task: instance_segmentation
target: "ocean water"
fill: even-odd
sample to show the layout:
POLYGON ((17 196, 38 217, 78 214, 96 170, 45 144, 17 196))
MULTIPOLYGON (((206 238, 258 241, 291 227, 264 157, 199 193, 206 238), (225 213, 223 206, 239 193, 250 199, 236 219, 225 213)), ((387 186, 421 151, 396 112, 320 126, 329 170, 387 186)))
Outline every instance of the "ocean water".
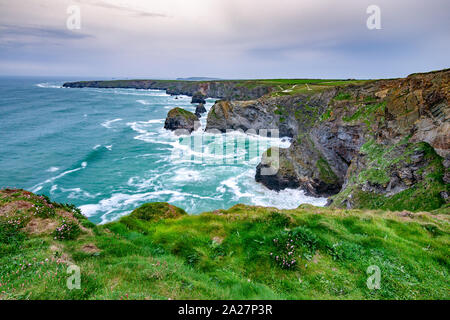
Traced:
MULTIPOLYGON (((53 201, 76 204, 94 223, 103 223, 115 220, 146 202, 164 201, 180 207, 192 214, 219 209, 225 209, 239 203, 284 208, 295 208, 304 202, 322 206, 327 200, 308 197, 298 190, 271 191, 254 181, 255 170, 262 153, 270 146, 289 147, 289 139, 266 138, 242 133, 222 134, 204 134, 206 114, 201 118, 202 127, 191 136, 177 136, 163 128, 167 112, 174 107, 181 107, 193 112, 195 108, 188 96, 175 97, 167 95, 164 91, 124 89, 70 89, 60 87, 65 82, 77 79, 2 78, 0 82, 0 188, 15 187, 50 196, 53 201)), ((208 99, 206 109, 210 109, 215 100, 208 99)))

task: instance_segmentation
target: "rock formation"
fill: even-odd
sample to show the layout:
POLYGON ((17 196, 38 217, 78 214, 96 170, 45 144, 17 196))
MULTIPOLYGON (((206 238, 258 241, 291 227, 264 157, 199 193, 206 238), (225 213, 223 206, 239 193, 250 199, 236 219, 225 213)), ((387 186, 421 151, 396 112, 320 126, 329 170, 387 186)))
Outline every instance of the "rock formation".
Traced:
POLYGON ((220 81, 189 81, 167 80, 112 80, 110 81, 84 81, 63 83, 63 87, 70 88, 82 88, 86 87, 95 88, 120 88, 151 89, 164 90, 171 95, 183 95, 192 96, 196 93, 200 92, 204 97, 232 100, 247 100, 256 99, 274 90, 275 86, 270 84, 263 84, 258 82, 234 80, 220 81))
POLYGON ((261 164, 257 167, 256 180, 272 189, 299 188, 314 196, 327 196, 338 194, 330 199, 335 207, 381 207, 393 209, 407 206, 412 210, 437 208, 449 202, 450 158, 450 117, 449 98, 450 69, 440 71, 422 74, 414 74, 402 79, 371 81, 362 84, 315 91, 305 94, 277 97, 265 97, 250 101, 218 101, 211 109, 208 115, 207 130, 217 129, 223 132, 228 129, 279 129, 280 135, 292 137, 293 141, 289 149, 279 149, 279 159, 276 164, 279 169, 275 175, 262 175, 261 170, 275 165, 263 155, 261 164))
POLYGON ((205 104, 206 102, 205 98, 206 96, 201 92, 197 92, 192 96, 192 100, 191 103, 194 104, 205 104))
POLYGON ((178 134, 189 134, 196 130, 200 125, 198 117, 194 114, 181 108, 174 108, 168 112, 164 127, 165 129, 173 131, 178 134))
POLYGON ((203 103, 199 103, 201 104, 197 105, 195 112, 195 114, 198 118, 202 117, 200 116, 207 111, 203 103))

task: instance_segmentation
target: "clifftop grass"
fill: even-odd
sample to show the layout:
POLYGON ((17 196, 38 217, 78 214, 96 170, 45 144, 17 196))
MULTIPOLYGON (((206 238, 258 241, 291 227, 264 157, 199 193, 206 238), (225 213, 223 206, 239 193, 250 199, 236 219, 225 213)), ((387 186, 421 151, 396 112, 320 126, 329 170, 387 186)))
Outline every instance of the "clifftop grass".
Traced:
POLYGON ((168 113, 168 117, 172 117, 173 118, 179 116, 181 116, 187 119, 199 120, 198 119, 198 117, 193 113, 186 110, 182 108, 177 107, 173 109, 171 109, 168 113))
POLYGON ((164 203, 147 204, 117 222, 104 225, 93 225, 72 206, 60 205, 21 190, 2 190, 0 196, 0 299, 257 299, 449 299, 448 269, 449 223, 448 215, 441 213, 421 213, 328 209, 304 205, 292 211, 239 205, 227 210, 219 210, 195 216, 186 215, 182 210, 164 203), (63 219, 69 219, 81 228, 75 240, 54 238, 53 233, 63 219), (67 290, 67 267, 72 264, 79 266, 81 271, 81 289, 67 290), (377 265, 381 271, 381 288, 373 291, 367 288, 367 267, 377 265), (37 227, 39 219, 47 219, 47 223, 37 227), (20 218, 21 223, 10 223, 20 218))

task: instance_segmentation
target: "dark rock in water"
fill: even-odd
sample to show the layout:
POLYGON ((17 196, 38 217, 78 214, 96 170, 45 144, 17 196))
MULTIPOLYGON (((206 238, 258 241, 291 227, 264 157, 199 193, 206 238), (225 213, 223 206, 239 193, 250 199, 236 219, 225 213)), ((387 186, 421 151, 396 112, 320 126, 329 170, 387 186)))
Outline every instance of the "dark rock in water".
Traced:
POLYGON ((196 92, 192 97, 192 99, 191 103, 194 104, 198 103, 199 104, 206 104, 205 95, 200 92, 196 92))
POLYGON ((273 147, 263 154, 261 163, 257 166, 255 180, 261 183, 270 189, 278 191, 288 188, 301 188, 310 196, 330 196, 339 192, 343 181, 343 177, 339 177, 332 169, 324 157, 308 144, 301 146, 295 140, 291 149, 282 149, 273 147), (269 157, 266 154, 271 153, 269 157))
POLYGON ((195 114, 196 116, 200 118, 202 113, 205 113, 207 111, 203 103, 201 103, 196 107, 195 114))
POLYGON ((170 110, 167 116, 165 123, 164 128, 168 130, 175 131, 176 134, 190 134, 201 126, 200 125, 199 118, 194 114, 181 108, 175 108, 170 110))
POLYGON ((293 166, 287 166, 282 168, 281 169, 279 165, 280 161, 277 161, 277 156, 273 153, 278 153, 280 149, 276 148, 271 148, 263 154, 262 158, 262 162, 257 166, 255 178, 256 182, 259 182, 263 184, 267 187, 272 190, 279 191, 288 188, 292 188, 294 189, 300 186, 298 179, 293 166), (269 157, 268 153, 272 153, 269 157), (273 159, 270 158, 274 155, 273 159))

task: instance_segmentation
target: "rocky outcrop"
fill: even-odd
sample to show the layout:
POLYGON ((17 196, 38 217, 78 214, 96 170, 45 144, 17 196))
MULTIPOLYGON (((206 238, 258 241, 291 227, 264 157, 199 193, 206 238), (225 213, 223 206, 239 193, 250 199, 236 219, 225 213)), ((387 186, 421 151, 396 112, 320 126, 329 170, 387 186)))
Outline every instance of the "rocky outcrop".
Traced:
POLYGON ((199 103, 201 104, 197 105, 195 112, 195 114, 198 118, 202 117, 200 116, 207 111, 203 103, 199 103))
POLYGON ((181 108, 175 108, 170 110, 167 116, 165 123, 164 128, 168 130, 175 131, 176 134, 189 134, 191 133, 200 127, 199 118, 194 114, 181 108))
POLYGON ((255 180, 263 184, 270 189, 278 191, 287 188, 302 188, 309 196, 328 196, 336 194, 340 189, 344 179, 342 175, 338 176, 320 151, 316 150, 311 142, 306 141, 302 143, 294 140, 290 148, 286 149, 279 149, 278 164, 276 159, 268 159, 266 152, 263 156, 261 163, 257 166, 255 180), (274 169, 272 174, 270 167, 274 169), (264 170, 269 173, 264 174, 264 170))
POLYGON ((376 82, 369 87, 376 98, 371 104, 350 109, 351 113, 343 114, 339 117, 350 124, 362 123, 365 125, 363 133, 364 143, 353 158, 340 194, 332 198, 333 205, 339 207, 359 207, 382 208, 394 210, 405 208, 412 210, 429 210, 437 208, 448 201, 449 185, 447 179, 449 172, 450 136, 450 111, 449 104, 450 92, 449 88, 450 70, 423 74, 415 74, 403 79, 376 82))
POLYGON ((257 100, 247 101, 217 101, 215 105, 211 108, 208 114, 206 130, 218 130, 224 132, 227 130, 241 130, 246 131, 250 129, 258 131, 263 130, 278 130, 280 137, 296 137, 300 131, 304 131, 312 127, 314 119, 325 110, 327 104, 335 94, 335 89, 313 95, 307 95, 305 94, 292 96, 274 97, 263 97, 257 100))
POLYGON ((192 97, 191 103, 194 104, 205 104, 206 102, 205 98, 206 96, 201 92, 196 92, 192 97))
POLYGON ((87 87, 96 88, 118 88, 151 89, 164 90, 171 95, 182 95, 193 96, 197 93, 203 94, 203 99, 208 98, 214 98, 230 100, 247 100, 256 99, 264 95, 269 93, 274 89, 274 85, 269 84, 253 83, 250 81, 230 80, 224 81, 190 81, 168 80, 113 80, 109 81, 90 81, 70 82, 63 84, 63 87, 70 88, 83 88, 87 87))
POLYGON ((402 210, 406 209, 411 211, 424 210, 433 210, 449 203, 450 185, 442 180, 445 170, 442 159, 427 142, 411 143, 407 138, 394 145, 387 145, 378 144, 372 140, 363 145, 357 156, 353 160, 347 173, 345 182, 340 193, 330 199, 329 203, 336 207, 347 208, 362 207, 374 209, 402 210))
POLYGON ((450 128, 449 87, 450 69, 422 74, 415 74, 403 79, 370 81, 360 85, 353 85, 300 95, 271 98, 264 97, 253 101, 218 101, 211 109, 208 115, 207 129, 217 129, 223 132, 229 129, 279 129, 280 135, 292 137, 294 141, 288 149, 280 149, 278 162, 264 155, 261 164, 257 166, 256 180, 275 190, 298 187, 315 196, 328 196, 339 193, 330 200, 336 207, 407 208, 413 210, 437 208, 448 200, 450 173, 450 128), (275 166, 274 175, 263 175, 262 171, 275 166), (419 200, 411 202, 410 197, 419 200))

